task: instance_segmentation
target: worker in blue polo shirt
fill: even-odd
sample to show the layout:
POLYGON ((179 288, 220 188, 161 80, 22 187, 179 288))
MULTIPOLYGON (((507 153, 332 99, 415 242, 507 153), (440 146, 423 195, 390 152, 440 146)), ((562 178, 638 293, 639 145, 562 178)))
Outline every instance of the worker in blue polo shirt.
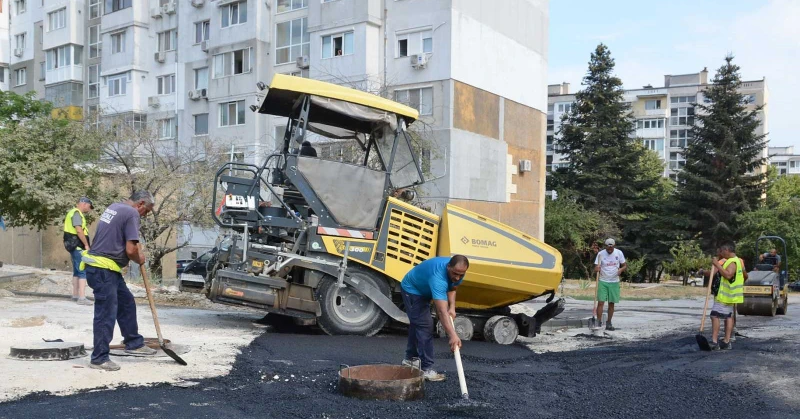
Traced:
POLYGON ((433 301, 436 312, 449 338, 449 344, 452 351, 461 347, 461 341, 457 335, 451 321, 447 317, 455 318, 456 289, 461 283, 469 267, 469 260, 463 255, 455 255, 451 257, 436 257, 421 263, 408 272, 401 283, 403 301, 409 320, 408 340, 405 358, 401 364, 412 366, 412 358, 419 357, 425 379, 431 381, 443 381, 445 376, 433 370, 433 335, 434 325, 430 310, 431 301, 433 301))

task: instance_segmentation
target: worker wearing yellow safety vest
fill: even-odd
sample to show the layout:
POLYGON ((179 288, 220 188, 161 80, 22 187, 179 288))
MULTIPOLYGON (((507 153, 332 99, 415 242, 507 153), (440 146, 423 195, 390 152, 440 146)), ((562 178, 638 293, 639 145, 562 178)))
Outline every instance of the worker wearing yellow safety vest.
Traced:
POLYGON ((84 215, 94 208, 91 200, 87 197, 81 197, 74 208, 67 212, 64 220, 63 233, 63 241, 65 249, 70 253, 73 271, 73 294, 72 299, 81 305, 89 305, 93 304, 85 298, 86 274, 84 270, 80 269, 81 257, 81 252, 90 249, 90 242, 86 219, 84 215))
POLYGON ((732 242, 721 246, 717 252, 718 257, 713 258, 712 263, 722 277, 711 313, 712 325, 712 339, 711 346, 712 350, 721 349, 732 349, 731 338, 734 324, 732 316, 734 305, 744 302, 743 288, 744 284, 744 268, 739 258, 735 255, 735 246, 732 242), (721 319, 725 320, 725 338, 723 342, 717 343, 721 319), (726 259, 724 264, 720 265, 719 258, 726 259))
POLYGON ((85 267, 88 285, 94 290, 95 306, 93 326, 93 350, 89 368, 111 371, 120 370, 119 366, 109 359, 109 345, 113 337, 115 324, 118 322, 125 346, 125 352, 136 355, 154 355, 156 351, 146 346, 143 338, 138 332, 135 301, 122 276, 121 271, 131 260, 139 264, 145 264, 145 256, 138 247, 140 219, 152 210, 154 203, 153 195, 146 191, 137 191, 128 200, 110 205, 100 217, 92 248, 82 253, 82 267, 85 267))

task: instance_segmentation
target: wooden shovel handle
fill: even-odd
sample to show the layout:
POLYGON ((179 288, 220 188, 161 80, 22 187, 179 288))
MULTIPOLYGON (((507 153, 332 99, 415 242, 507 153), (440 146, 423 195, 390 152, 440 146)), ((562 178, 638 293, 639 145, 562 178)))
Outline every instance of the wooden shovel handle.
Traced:
POLYGON ((704 306, 702 319, 701 320, 700 331, 702 334, 704 327, 706 316, 706 312, 708 305, 709 298, 711 293, 711 289, 713 282, 716 268, 713 265, 710 272, 709 282, 707 288, 707 293, 704 306))
MULTIPOLYGON (((153 318, 156 331, 159 343, 160 346, 164 347, 164 340, 163 340, 158 319, 156 307, 153 298, 148 276, 145 269, 143 265, 139 265, 140 273, 142 277, 144 283, 149 304, 153 318)), ((139 244, 140 250, 141 252, 141 244, 139 244)))

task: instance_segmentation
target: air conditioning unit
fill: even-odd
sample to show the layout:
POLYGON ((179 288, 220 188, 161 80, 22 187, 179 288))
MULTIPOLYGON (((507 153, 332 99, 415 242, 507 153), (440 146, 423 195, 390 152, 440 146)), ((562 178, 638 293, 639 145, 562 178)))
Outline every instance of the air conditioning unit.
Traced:
POLYGON ((194 7, 199 8, 204 6, 205 0, 191 0, 191 5, 194 7))
POLYGON ((207 99, 207 89, 203 88, 205 89, 198 89, 197 92, 199 92, 198 95, 200 99, 207 99))
POLYGON ((532 169, 532 164, 531 160, 520 160, 519 163, 519 171, 522 172, 530 172, 532 169))
POLYGON ((298 68, 303 69, 308 69, 310 64, 309 63, 309 57, 307 56, 299 56, 301 57, 297 57, 296 64, 298 68))
POLYGON ((159 51, 161 52, 156 52, 154 55, 154 59, 159 62, 162 63, 164 63, 166 59, 166 52, 164 51, 159 51))
POLYGON ((427 65, 429 57, 427 54, 423 53, 421 54, 414 54, 410 56, 411 66, 416 69, 425 68, 427 65))
POLYGON ((161 105, 160 104, 158 96, 151 96, 149 97, 148 98, 148 106, 157 108, 161 105))
POLYGON ((208 50, 208 41, 203 41, 200 43, 200 47, 202 51, 207 52, 208 50))
POLYGON ((20 48, 15 48, 14 50, 14 54, 16 57, 20 57, 23 55, 24 51, 24 49, 20 48))
POLYGON ((162 6, 162 12, 165 14, 174 14, 176 11, 176 5, 174 2, 170 2, 165 4, 162 6))
POLYGON ((155 7, 151 9, 151 17, 153 18, 160 19, 162 16, 162 7, 155 7))
POLYGON ((196 90, 189 90, 188 93, 188 98, 191 100, 198 100, 199 98, 196 93, 198 91, 196 90))
POLYGON ((194 100, 207 99, 207 89, 197 89, 193 90, 188 90, 188 95, 189 99, 194 100))

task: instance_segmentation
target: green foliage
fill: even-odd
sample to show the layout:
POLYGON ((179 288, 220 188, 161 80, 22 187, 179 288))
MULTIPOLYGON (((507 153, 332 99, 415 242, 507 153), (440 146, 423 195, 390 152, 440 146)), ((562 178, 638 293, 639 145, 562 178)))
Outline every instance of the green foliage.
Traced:
POLYGON ((642 209, 642 191, 647 190, 657 183, 663 169, 656 171, 649 170, 654 162, 648 160, 647 150, 631 135, 634 131, 634 119, 623 99, 622 81, 613 74, 615 64, 607 47, 601 43, 591 55, 588 71, 583 81, 584 88, 576 94, 576 103, 565 117, 559 133, 558 144, 568 161, 567 167, 560 168, 553 176, 555 190, 572 190, 579 203, 618 220, 625 215, 639 213, 642 209))
POLYGON ((741 85, 739 67, 732 62, 733 56, 726 56, 724 65, 719 68, 712 84, 704 93, 709 103, 696 105, 699 124, 692 128, 693 138, 689 141, 685 151, 686 165, 680 174, 677 192, 678 205, 674 212, 684 216, 676 219, 683 229, 685 238, 701 232, 701 246, 709 252, 724 242, 735 241, 743 235, 735 220, 737 216, 757 208, 763 192, 765 176, 760 169, 765 163, 762 153, 766 145, 765 135, 756 135, 756 129, 760 126, 759 114, 761 107, 748 111, 738 90, 741 85))
POLYGON ((679 240, 669 251, 672 260, 663 263, 665 269, 668 273, 682 276, 684 285, 686 285, 688 278, 689 271, 694 271, 709 266, 709 259, 702 251, 698 242, 694 240, 679 240))
POLYGON ((102 139, 85 131, 81 123, 62 119, 55 119, 50 116, 50 106, 36 100, 33 95, 20 96, 12 93, 0 92, 0 197, 0 213, 9 225, 16 226, 26 225, 40 229, 60 222, 68 209, 74 206, 80 196, 85 195, 92 197, 98 180, 92 166, 87 164, 98 156, 102 139))
MULTIPOLYGON (((757 255, 754 245, 758 237, 765 235, 774 235, 782 237, 786 242, 788 255, 783 255, 783 249, 777 242, 771 245, 778 249, 785 261, 788 261, 790 280, 800 279, 800 238, 800 177, 794 176, 784 176, 770 181, 768 186, 766 202, 759 209, 740 215, 737 219, 743 236, 737 243, 737 255, 745 259, 746 263, 751 264, 757 255)), ((770 243, 761 241, 759 252, 767 251, 770 243)))
POLYGON ((646 259, 648 259, 644 256, 637 259, 626 259, 627 267, 626 272, 625 270, 624 275, 632 282, 633 277, 641 273, 646 264, 646 259))
POLYGON ((617 235, 618 231, 614 223, 609 219, 596 211, 586 209, 573 198, 570 192, 566 191, 559 194, 559 198, 555 201, 547 200, 545 205, 545 241, 556 248, 561 252, 566 276, 590 277, 587 261, 591 267, 591 259, 594 251, 593 246, 599 239, 617 235))

